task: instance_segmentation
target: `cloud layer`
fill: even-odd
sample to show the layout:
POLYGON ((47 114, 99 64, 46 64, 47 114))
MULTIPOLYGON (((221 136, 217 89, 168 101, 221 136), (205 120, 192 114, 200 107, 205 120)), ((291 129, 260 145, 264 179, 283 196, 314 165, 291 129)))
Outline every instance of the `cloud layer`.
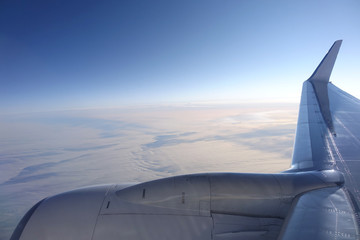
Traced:
POLYGON ((265 104, 251 104, 234 106, 216 105, 138 108, 134 109, 108 109, 43 113, 1 117, 0 156, 0 239, 7 239, 22 216, 32 205, 44 197, 84 186, 108 183, 119 183, 140 182, 169 176, 202 172, 279 172, 289 168, 296 123, 297 105, 265 104))

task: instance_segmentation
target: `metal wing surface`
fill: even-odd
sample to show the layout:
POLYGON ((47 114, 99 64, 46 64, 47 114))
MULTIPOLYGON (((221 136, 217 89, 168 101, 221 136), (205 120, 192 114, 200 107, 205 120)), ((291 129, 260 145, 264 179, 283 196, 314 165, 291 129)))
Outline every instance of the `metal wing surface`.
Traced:
POLYGON ((324 189, 307 193, 300 197, 292 215, 292 223, 286 227, 287 239, 298 239, 306 237, 315 237, 319 239, 358 239, 359 211, 360 195, 359 191, 360 169, 360 101, 332 84, 329 80, 342 40, 335 42, 314 73, 303 85, 292 163, 292 167, 288 172, 335 170, 343 174, 344 182, 342 188, 324 189), (351 235, 348 230, 354 228, 351 235))

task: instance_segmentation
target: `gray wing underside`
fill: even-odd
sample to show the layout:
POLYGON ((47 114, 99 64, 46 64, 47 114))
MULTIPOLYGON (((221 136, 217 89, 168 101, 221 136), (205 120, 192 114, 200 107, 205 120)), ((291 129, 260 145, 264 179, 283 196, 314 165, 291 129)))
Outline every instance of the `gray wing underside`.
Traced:
POLYGON ((299 240, 308 239, 327 240, 332 239, 337 240, 358 239, 358 231, 356 221, 356 217, 352 209, 351 201, 348 201, 347 193, 341 188, 336 187, 334 188, 324 188, 306 193, 298 197, 295 201, 293 209, 284 224, 283 231, 278 239, 285 240, 299 240))
POLYGON ((360 101, 328 81, 342 41, 336 41, 314 73, 303 85, 291 169, 286 172, 320 171, 325 170, 335 170, 342 173, 345 181, 343 186, 334 190, 321 190, 321 192, 309 192, 300 197, 292 213, 289 217, 289 222, 282 239, 297 239, 314 236, 318 239, 358 239, 359 214, 360 194, 359 190, 360 172, 360 101), (347 231, 354 226, 349 222, 355 222, 356 228, 352 231, 347 231), (301 232, 300 229, 308 229, 301 232))

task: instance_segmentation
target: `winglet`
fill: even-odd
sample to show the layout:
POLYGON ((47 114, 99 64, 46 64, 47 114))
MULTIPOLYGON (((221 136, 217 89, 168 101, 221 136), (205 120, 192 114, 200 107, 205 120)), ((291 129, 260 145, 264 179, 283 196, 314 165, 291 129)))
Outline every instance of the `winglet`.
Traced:
POLYGON ((310 81, 313 86, 323 118, 331 133, 335 136, 336 135, 330 110, 328 92, 328 84, 331 73, 340 47, 343 40, 337 40, 332 46, 319 65, 308 81, 310 81))
POLYGON ((337 40, 332 46, 319 65, 311 76, 308 80, 312 82, 317 81, 324 82, 328 83, 334 65, 336 60, 339 49, 342 43, 342 40, 337 40))

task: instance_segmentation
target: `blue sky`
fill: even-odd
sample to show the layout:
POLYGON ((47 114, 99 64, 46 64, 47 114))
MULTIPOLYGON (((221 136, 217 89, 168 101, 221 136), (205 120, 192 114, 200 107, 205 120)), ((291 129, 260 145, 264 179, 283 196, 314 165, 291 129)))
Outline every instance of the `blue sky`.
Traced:
POLYGON ((7 0, 0 2, 0 112, 5 113, 81 108, 112 107, 128 105, 208 101, 279 101, 291 99, 297 101, 300 96, 301 83, 309 77, 335 40, 340 39, 344 40, 332 78, 335 84, 354 95, 360 97, 360 29, 360 2, 356 0, 337 1, 333 0, 305 1, 186 1, 139 1, 135 0, 109 1, 15 1, 7 0))

